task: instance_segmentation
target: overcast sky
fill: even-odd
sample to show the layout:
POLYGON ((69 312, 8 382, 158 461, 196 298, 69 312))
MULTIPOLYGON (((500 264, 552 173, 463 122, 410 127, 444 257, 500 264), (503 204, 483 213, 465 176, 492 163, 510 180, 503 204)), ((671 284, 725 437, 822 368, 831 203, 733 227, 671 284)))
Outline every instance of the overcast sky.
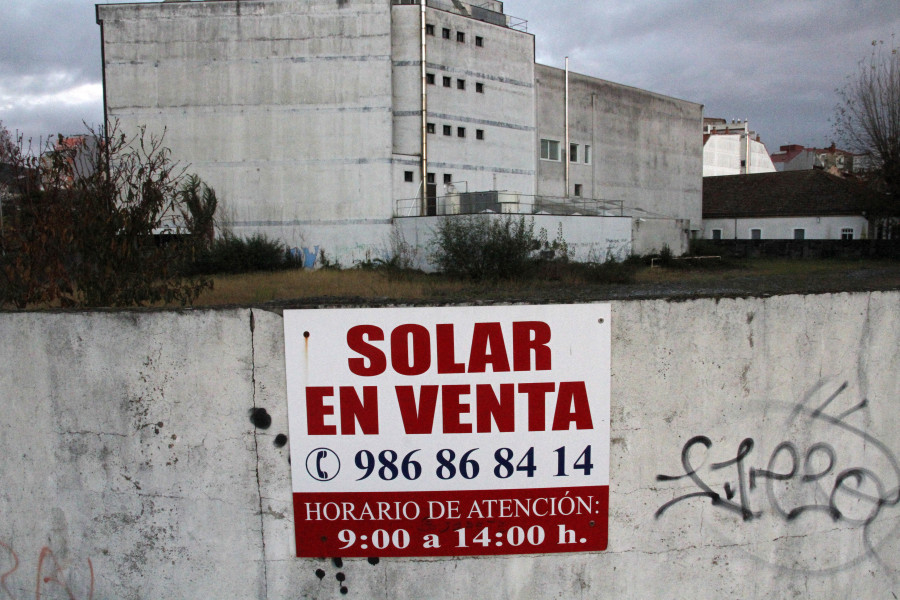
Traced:
MULTIPOLYGON (((788 142, 818 147, 828 145, 833 137, 830 121, 838 98, 835 91, 870 52, 873 39, 892 44, 892 34, 900 34, 900 0, 616 0, 506 0, 506 13, 528 21, 528 31, 536 35, 537 62, 562 67, 567 55, 573 71, 705 104, 705 116, 748 119, 772 153, 788 142)), ((92 0, 3 0, 0 16, 0 119, 8 128, 36 139, 47 134, 84 132, 83 121, 96 126, 103 120, 99 32, 92 0)))

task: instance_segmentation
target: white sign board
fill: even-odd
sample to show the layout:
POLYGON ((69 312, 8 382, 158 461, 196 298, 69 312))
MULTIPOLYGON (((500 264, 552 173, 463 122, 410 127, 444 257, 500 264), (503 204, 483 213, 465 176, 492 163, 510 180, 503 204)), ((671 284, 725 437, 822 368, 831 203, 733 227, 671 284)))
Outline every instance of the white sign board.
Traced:
POLYGON ((284 313, 290 432, 297 554, 302 557, 444 556, 596 551, 606 549, 609 481, 610 305, 566 305, 368 309, 293 310, 284 313))

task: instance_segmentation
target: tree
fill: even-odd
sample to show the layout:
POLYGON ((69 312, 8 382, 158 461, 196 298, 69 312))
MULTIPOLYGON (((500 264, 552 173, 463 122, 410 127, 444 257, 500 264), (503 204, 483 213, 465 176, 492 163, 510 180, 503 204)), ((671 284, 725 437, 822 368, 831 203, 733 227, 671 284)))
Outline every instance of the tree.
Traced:
POLYGON ((839 90, 840 102, 836 110, 835 125, 836 132, 849 149, 868 158, 876 188, 886 194, 886 204, 881 207, 873 207, 874 211, 885 217, 900 217, 900 54, 896 48, 886 51, 883 42, 873 42, 872 53, 868 59, 860 63, 858 71, 849 77, 845 86, 839 90))
POLYGON ((132 138, 113 127, 106 136, 92 132, 77 144, 62 136, 43 156, 35 157, 20 153, 14 168, 23 175, 13 214, 7 216, 2 238, 4 254, 0 260, 0 303, 11 303, 20 308, 57 301, 64 306, 124 306, 145 305, 160 301, 190 303, 211 283, 207 278, 187 275, 196 248, 209 243, 208 236, 215 207, 214 194, 195 178, 187 176, 163 144, 163 137, 147 134, 143 128, 132 138), (194 206, 185 205, 191 190, 209 190, 197 199, 194 206))
POLYGON ((1 120, 0 123, 0 164, 10 164, 16 159, 19 147, 12 135, 1 120))

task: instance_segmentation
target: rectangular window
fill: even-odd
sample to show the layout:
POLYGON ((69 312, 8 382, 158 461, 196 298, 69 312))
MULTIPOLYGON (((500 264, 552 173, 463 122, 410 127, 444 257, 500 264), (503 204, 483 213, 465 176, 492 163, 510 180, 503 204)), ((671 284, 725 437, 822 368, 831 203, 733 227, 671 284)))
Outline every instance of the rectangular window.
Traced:
POLYGON ((577 198, 582 196, 582 184, 574 184, 574 194, 577 198))
POLYGON ((426 35, 434 36, 435 34, 435 26, 432 24, 426 24, 426 35))
POLYGON ((591 164, 591 146, 589 145, 585 145, 584 150, 584 164, 591 164))
POLYGON ((452 183, 452 175, 450 174, 444 174, 443 177, 443 181, 444 185, 452 183))
POLYGON ((434 173, 427 173, 427 183, 432 184, 436 182, 434 173))
POLYGON ((457 42, 461 43, 465 43, 465 33, 463 32, 458 31, 456 36, 457 42))
POLYGON ((466 84, 465 80, 459 79, 457 81, 457 89, 461 90, 465 90, 466 88, 466 84))
POLYGON ((435 85, 436 79, 435 74, 431 73, 426 73, 426 78, 427 84, 431 85, 435 85))
POLYGON ((722 229, 712 229, 712 239, 715 240, 721 240, 722 238, 722 229))
POLYGON ((841 240, 854 240, 854 228, 842 228, 841 233, 841 240))
POLYGON ((578 144, 570 144, 569 155, 569 162, 578 162, 578 144))
POLYGON ((484 130, 480 129, 476 129, 476 139, 479 140, 484 140, 484 130))
POLYGON ((753 240, 761 240, 761 229, 755 228, 751 229, 750 230, 750 239, 753 240))
POLYGON ((452 136, 452 127, 449 125, 444 125, 443 128, 443 135, 448 136, 452 136))
POLYGON ((795 228, 793 231, 793 239, 796 240, 804 240, 805 238, 805 229, 801 228, 795 228))
POLYGON ((545 160, 558 161, 560 160, 560 144, 558 141, 546 139, 541 139, 541 159, 545 160))
POLYGON ((442 38, 445 39, 450 39, 451 30, 448 28, 443 28, 442 31, 442 38))
POLYGON ((484 84, 480 82, 476 82, 476 92, 479 93, 484 93, 484 84))
POLYGON ((484 43, 484 39, 480 36, 476 36, 475 39, 475 45, 478 47, 483 47, 484 43))
POLYGON ((413 171, 405 171, 404 174, 404 181, 407 182, 413 182, 414 180, 414 176, 413 171))
POLYGON ((445 75, 442 79, 443 87, 448 88, 452 87, 452 78, 445 75))
POLYGON ((436 132, 436 128, 435 123, 427 123, 427 133, 429 134, 433 134, 436 132))
POLYGON ((466 136, 466 131, 465 127, 458 127, 457 130, 457 136, 460 138, 465 138, 466 136))

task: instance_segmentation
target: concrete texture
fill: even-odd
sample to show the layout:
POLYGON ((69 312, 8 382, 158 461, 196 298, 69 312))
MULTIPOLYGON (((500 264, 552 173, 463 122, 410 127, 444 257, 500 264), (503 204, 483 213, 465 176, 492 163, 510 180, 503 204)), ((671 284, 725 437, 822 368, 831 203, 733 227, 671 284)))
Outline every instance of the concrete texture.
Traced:
MULTIPOLYGON (((420 5, 379 0, 219 0, 215 2, 153 2, 97 5, 103 50, 105 116, 130 134, 142 126, 155 135, 165 134, 164 145, 216 190, 220 203, 219 222, 241 237, 261 232, 308 256, 318 248, 346 265, 379 255, 382 240, 388 238, 398 202, 422 196, 422 136, 427 142, 426 176, 434 179, 431 194, 440 196, 457 191, 507 191, 529 196, 567 197, 562 170, 565 164, 538 160, 541 136, 564 139, 562 71, 534 64, 535 36, 507 26, 502 3, 429 2, 425 20, 435 35, 425 35, 425 72, 435 83, 426 86, 426 124, 434 126, 434 134, 423 134, 420 5)), ((701 210, 701 106, 580 75, 572 75, 572 143, 592 146, 592 162, 573 165, 570 195, 625 202, 628 216, 689 220, 698 230, 701 210)), ((638 245, 645 247, 678 246, 679 237, 650 238, 662 229, 643 228, 638 245)))
POLYGON ((288 434, 281 315, 260 309, 166 312, 0 313, 0 374, 2 478, 0 484, 0 591, 8 598, 364 598, 368 599, 471 598, 891 598, 900 592, 897 531, 900 484, 900 414, 897 410, 900 332, 900 292, 674 301, 613 302, 610 548, 604 553, 459 559, 295 559, 288 454, 278 434, 288 434))

